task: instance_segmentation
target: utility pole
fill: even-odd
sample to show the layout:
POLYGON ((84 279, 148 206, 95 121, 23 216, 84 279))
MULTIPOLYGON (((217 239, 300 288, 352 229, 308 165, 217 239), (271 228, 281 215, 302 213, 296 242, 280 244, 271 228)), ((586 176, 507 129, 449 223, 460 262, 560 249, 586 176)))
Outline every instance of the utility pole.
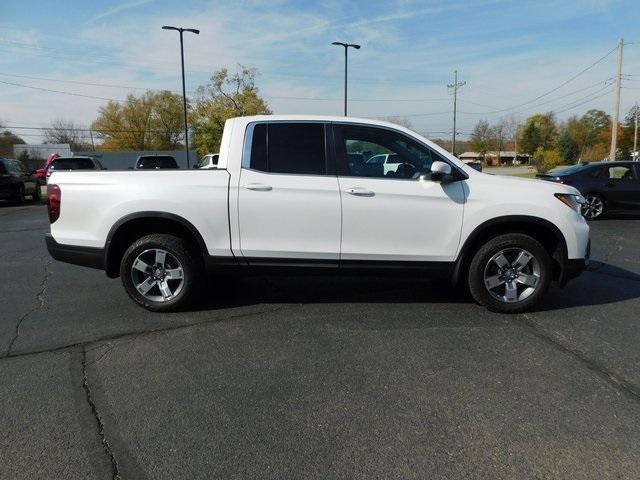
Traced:
POLYGON ((616 85, 614 91, 614 108, 612 120, 612 133, 611 138, 610 161, 614 161, 616 156, 617 144, 617 135, 619 115, 621 84, 622 70, 623 52, 624 40, 621 38, 618 45, 617 70, 616 77, 616 85))
POLYGON ((633 151, 634 161, 638 161, 637 141, 638 133, 638 120, 639 108, 637 102, 635 106, 634 119, 634 125, 635 123, 634 132, 634 142, 633 151))
POLYGON ((91 128, 89 131, 90 135, 90 137, 92 148, 94 152, 96 151, 95 147, 94 140, 91 128))
POLYGON ((451 152, 455 157, 456 137, 456 124, 457 102, 457 93, 460 88, 466 84, 466 82, 458 82, 457 70, 454 71, 454 84, 448 84, 447 86, 450 91, 452 91, 454 99, 453 108, 453 128, 452 143, 451 152))

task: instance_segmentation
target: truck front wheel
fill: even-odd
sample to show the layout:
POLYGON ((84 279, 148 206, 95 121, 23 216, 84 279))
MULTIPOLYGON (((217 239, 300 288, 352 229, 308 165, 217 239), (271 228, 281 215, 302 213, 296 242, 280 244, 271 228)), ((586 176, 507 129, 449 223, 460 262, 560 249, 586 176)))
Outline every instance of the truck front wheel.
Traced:
POLYGON ((504 313, 517 313, 527 310, 537 303, 547 290, 553 275, 552 261, 549 254, 541 244, 533 238, 524 234, 515 233, 497 236, 489 241, 478 250, 471 261, 468 279, 470 291, 475 301, 493 311, 504 313))
POLYGON ((201 264, 187 242, 182 238, 167 234, 152 234, 136 240, 124 253, 120 266, 120 275, 124 287, 128 294, 134 301, 150 311, 164 312, 184 308, 191 302, 197 293, 203 277, 202 273, 203 269, 201 264))

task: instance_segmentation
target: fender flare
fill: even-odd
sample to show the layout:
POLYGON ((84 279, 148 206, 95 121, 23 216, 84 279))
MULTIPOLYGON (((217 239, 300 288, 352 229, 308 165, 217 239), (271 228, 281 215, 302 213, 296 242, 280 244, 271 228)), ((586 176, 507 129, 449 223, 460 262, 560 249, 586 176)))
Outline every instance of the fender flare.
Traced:
POLYGON ((483 234, 492 228, 506 224, 532 224, 536 226, 544 228, 551 232, 558 241, 559 249, 554 258, 561 266, 566 262, 567 256, 567 244, 566 239, 560 229, 550 221, 540 217, 525 215, 507 215, 490 219, 480 224, 468 235, 461 248, 454 266, 451 279, 453 284, 457 284, 460 279, 463 266, 469 257, 469 249, 483 234))
POLYGON ((141 211, 126 215, 114 223, 110 229, 105 242, 104 253, 104 261, 105 269, 109 276, 109 262, 113 239, 122 226, 131 221, 141 219, 151 219, 156 218, 176 222, 185 228, 193 235, 204 259, 208 251, 205 242, 197 228, 190 222, 184 218, 178 215, 166 212, 158 211, 141 211))

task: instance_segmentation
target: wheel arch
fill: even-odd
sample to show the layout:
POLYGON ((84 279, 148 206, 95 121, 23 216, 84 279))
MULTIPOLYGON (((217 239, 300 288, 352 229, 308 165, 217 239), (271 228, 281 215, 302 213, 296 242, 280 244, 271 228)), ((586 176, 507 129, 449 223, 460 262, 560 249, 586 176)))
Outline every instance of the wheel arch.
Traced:
POLYGON ((107 276, 114 278, 119 276, 119 265, 125 251, 132 242, 146 235, 156 233, 163 233, 177 235, 189 242, 196 251, 201 254, 203 262, 207 253, 206 245, 200 233, 193 224, 181 216, 165 212, 151 211, 144 211, 127 215, 118 220, 111 228, 105 243, 104 263, 107 276))
POLYGON ((523 233, 531 236, 541 243, 551 256, 554 267, 554 279, 559 279, 562 267, 567 258, 567 248, 566 239, 558 227, 549 221, 539 217, 520 215, 510 215, 491 219, 477 226, 466 239, 456 259, 452 275, 452 283, 457 285, 466 273, 466 268, 470 263, 474 253, 484 242, 499 235, 510 233, 523 233))

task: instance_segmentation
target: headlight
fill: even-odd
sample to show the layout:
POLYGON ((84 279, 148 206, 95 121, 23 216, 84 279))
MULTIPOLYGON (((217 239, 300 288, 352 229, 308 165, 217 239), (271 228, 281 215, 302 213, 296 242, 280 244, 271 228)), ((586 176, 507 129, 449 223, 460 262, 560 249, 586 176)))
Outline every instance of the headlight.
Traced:
POLYGON ((578 213, 581 213, 581 206, 586 202, 583 196, 578 194, 556 193, 555 197, 569 207, 578 213))

